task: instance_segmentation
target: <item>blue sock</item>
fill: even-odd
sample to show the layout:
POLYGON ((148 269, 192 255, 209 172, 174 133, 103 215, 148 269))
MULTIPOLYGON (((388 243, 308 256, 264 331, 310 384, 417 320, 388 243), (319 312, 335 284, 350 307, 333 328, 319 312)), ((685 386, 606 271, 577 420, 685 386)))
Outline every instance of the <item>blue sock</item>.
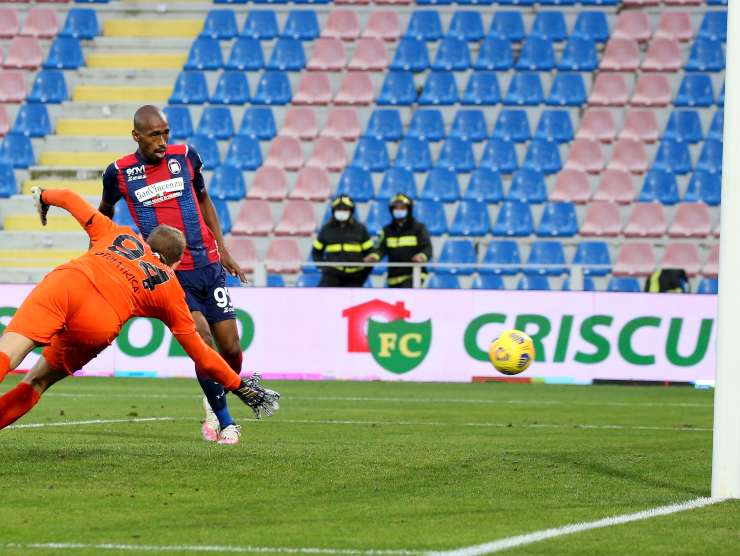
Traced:
POLYGON ((209 378, 197 376, 198 380, 205 395, 212 409, 219 420, 220 428, 223 429, 228 426, 234 424, 234 422, 228 410, 226 399, 226 393, 224 387, 219 383, 209 378))

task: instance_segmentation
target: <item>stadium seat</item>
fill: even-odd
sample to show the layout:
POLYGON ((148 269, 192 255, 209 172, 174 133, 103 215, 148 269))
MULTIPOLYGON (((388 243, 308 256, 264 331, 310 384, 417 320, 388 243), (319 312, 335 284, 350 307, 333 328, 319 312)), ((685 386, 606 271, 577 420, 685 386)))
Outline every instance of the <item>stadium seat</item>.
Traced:
POLYGON ((252 99, 252 104, 263 105, 283 105, 288 104, 291 100, 292 94, 289 80, 287 74, 283 72, 267 71, 262 74, 258 83, 256 91, 252 99))
POLYGON ((702 274, 706 276, 712 277, 716 277, 718 275, 719 257, 719 251, 720 247, 719 243, 716 243, 711 246, 707 259, 707 260, 702 269, 702 274))
POLYGON ((165 106, 163 111, 167 118, 170 129, 170 136, 174 139, 184 139, 192 135, 193 135, 193 127, 191 115, 187 106, 165 106))
POLYGON ((557 241, 548 241, 536 240, 531 245, 530 252, 527 261, 527 266, 523 268, 525 275, 559 276, 566 272, 564 251, 561 242, 557 241))
POLYGON ((555 76, 552 84, 549 95, 546 101, 547 105, 564 106, 581 106, 586 103, 587 96, 585 86, 581 75, 576 73, 560 73, 555 76))
POLYGON ((216 70, 223 67, 223 60, 219 41, 208 37, 196 38, 191 46, 187 60, 184 66, 184 70, 216 70))
POLYGON ((173 91, 169 100, 169 104, 203 104, 209 99, 207 83, 203 73, 195 71, 185 71, 179 73, 176 80, 173 91))
POLYGON ((648 168, 647 155, 643 143, 635 140, 619 138, 615 143, 612 153, 612 157, 607 168, 621 170, 632 173, 644 173, 648 168))
POLYGON ((583 139, 587 139, 604 143, 611 143, 615 137, 616 133, 616 125, 612 113, 608 110, 589 108, 583 114, 581 118, 580 125, 576 134, 576 138, 583 139))
POLYGON ((59 24, 56 13, 53 9, 45 8, 34 6, 27 12, 21 35, 31 36, 48 39, 53 37, 59 32, 59 24))
POLYGON ((525 142, 531 140, 531 134, 529 122, 526 110, 520 109, 503 109, 499 112, 492 134, 492 138, 503 139, 508 141, 521 142, 525 142))
POLYGON ((530 203, 544 203, 547 199, 547 188, 543 172, 535 169, 527 168, 523 168, 514 172, 509 190, 506 196, 506 200, 530 203))
POLYGON ((713 278, 702 278, 699 283, 696 293, 701 294, 718 294, 718 280, 713 278))
POLYGON ((504 174, 509 174, 515 171, 518 167, 517 155, 514 143, 505 139, 491 138, 487 143, 478 167, 489 169, 500 172, 504 174))
POLYGON ((640 62, 640 53, 638 44, 636 40, 628 38, 621 38, 612 36, 607 43, 600 64, 600 69, 606 71, 631 72, 635 71, 639 68, 640 62))
POLYGON ((682 80, 677 94, 674 101, 674 106, 695 107, 704 107, 714 105, 714 91, 710 77, 706 74, 685 74, 682 80))
POLYGON ((268 272, 283 273, 295 273, 299 271, 302 263, 302 259, 297 241, 293 239, 285 238, 277 238, 272 240, 268 247, 265 258, 266 267, 268 272))
POLYGON ((6 7, 4 8, 0 8, 0 38, 8 39, 13 37, 19 33, 20 27, 19 19, 15 9, 6 7))
POLYGON ((585 237, 592 236, 602 237, 617 236, 621 233, 623 226, 618 206, 613 202, 594 200, 588 207, 583 221, 580 228, 580 235, 585 237))
POLYGON ((667 223, 664 209, 660 203, 635 203, 624 230, 624 235, 628 237, 660 237, 665 234, 667 227, 667 223))
MULTIPOLYGON (((365 137, 371 137, 379 140, 388 141, 397 141, 401 139, 403 135, 403 127, 399 111, 395 109, 377 109, 372 112, 365 130, 362 135, 365 137)), ((415 118, 422 111, 416 111, 414 117, 415 118)), ((424 138, 410 133, 409 136, 424 138)), ((440 119, 441 122, 441 115, 439 115, 440 119)), ((413 126, 413 120, 411 125, 413 126)))
POLYGON ((241 36, 261 40, 270 40, 278 37, 278 25, 276 13, 272 10, 250 10, 247 14, 244 27, 240 34, 241 36))
POLYGON ((222 40, 229 40, 234 38, 238 34, 238 30, 235 12, 229 9, 212 9, 207 13, 200 36, 205 37, 222 40))
POLYGON ((625 113, 623 122, 623 126, 619 136, 620 139, 629 139, 646 143, 652 143, 656 142, 660 135, 656 114, 654 110, 632 109, 625 113))
POLYGON ((524 291, 549 291, 551 288, 547 276, 533 275, 524 275, 518 280, 516 289, 524 291))
POLYGON ((528 146, 524 160, 522 164, 522 168, 529 168, 549 174, 557 172, 561 169, 562 165, 558 145, 555 143, 538 139, 533 139, 528 146))
POLYGON ((368 73, 364 72, 348 72, 344 77, 340 85, 339 90, 334 99, 334 103, 340 105, 369 105, 373 100, 374 96, 373 83, 368 73))
POLYGON ((353 108, 344 108, 338 107, 330 110, 327 116, 326 122, 321 134, 322 137, 331 137, 347 141, 355 141, 359 136, 361 132, 361 126, 357 111, 353 108))
POLYGON ((657 169, 651 169, 645 176, 640 194, 636 200, 642 203, 648 203, 657 202, 666 205, 673 205, 679 202, 678 187, 674 173, 657 169))
POLYGON ((669 236, 687 238, 692 237, 701 238, 705 238, 709 236, 711 231, 711 217, 709 209, 704 203, 682 203, 677 206, 673 221, 668 231, 669 236))
POLYGON ((247 196, 248 199, 256 199, 270 201, 281 201, 287 196, 288 190, 287 176, 283 169, 273 166, 265 165, 258 168, 253 177, 247 196))
POLYGON ((603 170, 605 163, 605 159, 599 142, 588 139, 576 139, 571 143, 567 159, 564 168, 579 170, 588 173, 599 173, 603 170))
POLYGON ((458 205, 452 224, 449 230, 450 235, 454 236, 479 237, 485 236, 490 230, 491 224, 486 204, 478 201, 462 201, 458 205))
POLYGON ((429 233, 434 236, 438 236, 448 233, 448 229, 444 207, 442 203, 432 201, 420 200, 414 204, 414 217, 425 224, 429 233))
POLYGON ((465 192, 462 199, 490 203, 499 203, 503 198, 503 187, 500 175, 498 172, 485 168, 477 168, 472 172, 465 192))
POLYGON ((16 116, 15 122, 11 132, 31 137, 44 137, 52 133, 52 126, 48 111, 45 105, 33 103, 34 104, 25 104, 21 106, 16 116))
POLYGON ((692 167, 690 152, 687 144, 667 139, 663 139, 658 148, 653 165, 653 169, 658 169, 681 174, 685 174, 691 171, 692 167))
POLYGON ((332 92, 331 83, 327 74, 319 73, 303 73, 292 101, 294 105, 325 105, 330 103, 332 96, 332 92))
POLYGON ((432 162, 431 153, 428 142, 425 140, 407 137, 400 142, 393 165, 399 167, 416 172, 427 172, 432 166, 432 162))
POLYGON ((697 143, 703 139, 702 128, 698 112, 694 110, 673 110, 670 115, 662 138, 678 141, 685 141, 689 143, 697 143))
POLYGON ((649 40, 652 34, 650 22, 647 11, 638 10, 625 10, 619 14, 611 35, 613 37, 624 39, 630 39, 642 42, 649 40))
POLYGON ((610 33, 606 13, 599 11, 583 11, 579 10, 573 29, 571 36, 580 38, 591 39, 597 42, 605 42, 609 37, 610 33))
POLYGON ((459 289, 460 285, 457 276, 443 274, 439 273, 441 269, 437 269, 436 273, 430 275, 425 287, 429 289, 459 289))
POLYGON ((688 60, 685 66, 685 71, 722 71, 725 67, 725 55, 722 46, 721 40, 712 40, 699 37, 693 43, 688 60))
POLYGON ((500 37, 510 41, 522 41, 525 36, 525 29, 523 17, 521 11, 500 11, 496 10, 492 19, 488 35, 500 37))
POLYGON ((515 66, 517 70, 544 71, 549 71, 555 67, 555 60, 553 46, 550 40, 531 35, 528 36, 523 45, 517 62, 515 66))
POLYGON ((362 33, 362 37, 379 39, 387 41, 395 41, 400 37, 401 31, 399 14, 394 11, 380 11, 376 9, 369 14, 365 28, 362 33))
POLYGON ((419 98, 419 105, 452 105, 458 102, 458 92, 453 72, 433 71, 428 74, 419 98))
POLYGON ((563 12, 559 11, 540 11, 536 13, 531 29, 530 36, 534 36, 543 38, 557 42, 565 40, 568 34, 565 18, 563 12))
POLYGON ((389 167, 389 158, 385 142, 377 139, 365 137, 361 137, 358 141, 356 146, 351 165, 371 172, 384 171, 389 167))
POLYGON ((701 22, 700 28, 696 37, 712 40, 726 41, 727 35, 727 11, 708 11, 705 12, 701 22))
POLYGON ((369 207, 365 224, 370 235, 377 236, 386 224, 387 226, 391 221, 391 216, 386 202, 372 201, 369 207))
POLYGON ((564 48, 561 58, 557 65, 559 70, 576 71, 592 71, 596 69, 598 65, 598 59, 595 40, 576 37, 570 37, 564 48))
POLYGON ((319 168, 332 172, 337 172, 342 170, 347 164, 347 157, 345 149, 344 142, 336 138, 324 137, 320 137, 314 143, 313 150, 306 164, 307 166, 319 168))
POLYGON ((683 64, 683 59, 679 42, 677 40, 665 38, 654 38, 650 41, 645 58, 642 64, 642 71, 667 71, 674 72, 679 70, 683 64))
POLYGON ((289 171, 294 171, 299 169, 303 166, 304 158, 300 142, 296 138, 281 136, 278 135, 271 143, 269 149, 267 158, 264 164, 274 166, 289 171))
POLYGON ((546 202, 539 225, 535 233, 541 237, 574 237, 578 232, 578 223, 574 204, 570 202, 546 202))
MULTIPOLYGON (((624 243, 621 247, 617 255, 613 268, 613 274, 616 276, 624 275, 631 276, 649 276, 656 268, 656 258, 651 243, 624 243)), ((641 291, 636 279, 637 286, 637 290, 618 290, 621 291, 641 291)))
POLYGON ((435 70, 452 71, 464 71, 471 67, 471 57, 467 42, 465 40, 448 36, 443 38, 439 43, 434 60, 431 65, 431 69, 435 70))
MULTIPOLYGON (((28 96, 28 102, 53 103, 57 104, 63 102, 68 99, 68 92, 63 72, 56 70, 43 70, 38 72, 34 81, 31 91, 28 96)), ((0 93, 0 102, 3 101, 1 91, 0 93)), ((5 79, 1 75, 0 80, 5 79)))
POLYGON ((35 164, 35 159, 33 149, 30 138, 25 135, 14 133, 10 133, 5 136, 0 147, 0 160, 10 162, 14 168, 27 168, 35 164))
MULTIPOLYGON (((583 280, 582 288, 577 291, 587 291, 592 292, 597 290, 596 286, 592 277, 585 276, 583 280)), ((566 277, 562 285, 562 291, 571 291, 570 278, 566 277)))
MULTIPOLYGON (((289 38, 278 38, 274 46, 269 60, 266 65, 266 69, 270 70, 287 71, 301 71, 306 65, 306 61, 301 40, 289 38)), ((316 45, 319 41, 313 44, 316 45)))
POLYGON ((353 41, 360 36, 360 21, 355 11, 344 9, 331 11, 328 15, 324 26, 321 32, 321 37, 332 38, 349 41, 353 41))
POLYGON ((358 40, 355 44, 355 50, 351 60, 348 65, 348 69, 359 71, 385 71, 389 63, 386 48, 381 39, 364 38, 358 40))
POLYGON ((484 30, 481 15, 479 11, 454 11, 446 36, 456 38, 467 41, 480 41, 484 35, 484 30))
POLYGON ((442 146, 440 153, 436 162, 436 166, 460 173, 466 173, 472 171, 475 167, 475 158, 472 143, 467 140, 449 136, 442 146))
POLYGON ((229 145, 224 161, 225 164, 229 164, 242 170, 255 170, 262 165, 262 159, 259 141, 242 135, 235 135, 232 139, 229 145))
MULTIPOLYGON (((448 137, 461 139, 476 142, 484 141, 488 136, 487 124, 482 110, 460 110, 456 112, 448 137)), ((444 126, 441 130, 444 131, 444 126)))
POLYGON ((534 136, 535 139, 539 139, 561 143, 565 143, 570 142, 573 138, 573 129, 569 113, 565 110, 544 110, 541 114, 534 136))
POLYGON ((624 76, 620 74, 598 73, 595 78, 588 100, 588 104, 596 106, 624 106, 627 102, 629 97, 630 91, 624 76))
POLYGON ((671 88, 667 76, 663 74, 641 74, 637 80, 634 93, 630 101, 633 106, 665 106, 670 103, 672 96, 671 88))
POLYGON ((235 201, 243 199, 246 195, 246 188, 242 173, 238 168, 224 164, 215 170, 209 184, 208 189, 210 196, 225 200, 231 200, 235 201))
POLYGON ((297 176, 294 189, 289 194, 288 198, 310 201, 321 202, 325 201, 330 195, 332 191, 329 176, 326 170, 317 167, 309 166, 300 171, 297 176))
POLYGON ((273 114, 271 108, 253 107, 249 107, 244 112, 240 126, 239 135, 243 135, 254 139, 269 140, 273 138, 276 134, 276 126, 273 114))
POLYGON ((505 105, 525 105, 534 106, 540 104, 544 101, 543 91, 538 72, 519 72, 514 74, 510 82, 509 87, 504 102, 505 105))
MULTIPOLYGON (((6 70, 0 69, 0 102, 21 103, 26 97, 26 86, 23 72, 15 70, 6 70)), ((39 75, 45 72, 39 72, 39 75)))
POLYGON ((477 57, 473 65, 473 69, 480 70, 498 71, 512 69, 514 64, 511 43, 506 39, 498 37, 487 37, 480 45, 477 57))
POLYGON ((580 241, 577 246, 573 260, 573 264, 583 265, 583 272, 584 276, 605 276, 611 272, 611 259, 607 243, 600 241, 580 241))
POLYGON ((554 201, 566 201, 576 203, 585 203, 589 201, 592 195, 591 186, 587 175, 584 171, 575 169, 568 168, 567 162, 566 167, 557 174, 555 185, 549 196, 549 200, 554 201))
POLYGON ((403 37, 399 42, 389 67, 390 70, 401 71, 419 72, 428 69, 430 65, 426 44, 423 40, 409 37, 403 37))
POLYGON ((490 275, 479 275, 475 277, 471 285, 471 289, 501 290, 505 290, 506 288, 503 280, 501 276, 488 274, 490 275))
POLYGON ((661 266, 664 268, 679 268, 685 270, 688 275, 692 277, 698 274, 701 266, 699 250, 695 244, 691 243, 669 243, 666 246, 661 266))
POLYGON ((721 107, 724 107, 725 89, 725 84, 723 80, 723 84, 718 98, 716 104, 721 107))
MULTIPOLYGON (((477 260, 477 255, 472 241, 460 239, 458 240, 447 240, 444 244, 438 260, 439 263, 474 264, 477 260)), ((469 266, 461 268, 457 267, 436 268, 436 275, 444 275, 448 274, 457 275, 471 275, 475 267, 469 266)))
POLYGON ((419 197, 420 199, 438 202, 454 202, 460 200, 460 190, 456 172, 447 169, 436 167, 431 170, 427 173, 423 188, 419 197))
POLYGON ((416 102, 417 97, 416 88, 414 84, 413 75, 409 72, 397 72, 391 71, 386 74, 379 96, 378 94, 377 105, 410 105, 416 102))
POLYGON ((264 66, 264 57, 260 41, 250 37, 240 37, 235 41, 224 69, 230 70, 249 71, 262 69, 264 66))
POLYGON ((296 282, 296 287, 317 287, 321 279, 321 273, 302 273, 298 278, 296 282))
POLYGON ((274 233, 279 236, 282 235, 295 235, 306 236, 314 234, 316 226, 315 215, 312 203, 308 201, 296 200, 288 200, 283 203, 283 212, 281 217, 275 228, 274 233))
POLYGON ((95 9, 91 8, 73 8, 68 11, 63 27, 59 35, 73 37, 78 39, 87 40, 93 39, 99 35, 99 27, 95 9))
POLYGON ((696 170, 689 181, 687 189, 683 199, 686 202, 702 202, 712 206, 718 206, 721 201, 721 174, 717 173, 712 173, 700 170, 696 170))
POLYGON ((209 106, 204 109, 201 115, 196 134, 221 140, 230 139, 234 133, 233 122, 230 109, 226 107, 219 107, 209 106))
POLYGON ((478 273, 483 276, 490 275, 516 275, 522 270, 520 269, 521 259, 518 242, 513 240, 494 240, 489 243, 481 263, 487 265, 500 265, 502 266, 490 267, 482 266, 478 268, 478 273))
POLYGON ((657 38, 667 38, 685 42, 691 40, 693 36, 693 32, 690 15, 684 12, 666 12, 661 14, 654 36, 657 38))
POLYGON ((402 38, 410 38, 427 41, 438 41, 442 36, 442 26, 440 17, 438 11, 428 10, 416 10, 412 12, 405 32, 402 38))
POLYGON ((494 225, 492 229, 493 236, 526 237, 533 233, 533 229, 531 209, 528 204, 517 201, 504 201, 501 205, 494 225))
POLYGON ((635 196, 635 190, 633 182, 629 172, 621 169, 607 168, 601 175, 600 181, 594 196, 594 201, 607 201, 615 203, 626 204, 632 203, 635 196))
POLYGON ((115 213, 113 218, 113 222, 119 225, 124 226, 128 226, 138 233, 138 228, 124 200, 119 200, 115 206, 115 213))
POLYGON ((724 116, 724 110, 717 110, 712 118, 709 129, 706 136, 706 139, 710 140, 714 140, 723 141, 724 116))
POLYGON ((490 106, 498 104, 501 100, 501 96, 497 78, 495 72, 475 72, 470 75, 464 92, 460 102, 464 105, 479 105, 490 106))
POLYGON ((722 165, 723 145, 722 141, 710 139, 707 139, 704 143, 695 169, 698 171, 702 171, 712 173, 722 173, 722 165))
POLYGON ((612 276, 609 280, 607 286, 607 291, 610 292, 633 293, 640 293, 642 290, 638 279, 633 277, 619 276, 612 276))
POLYGON ((231 233, 232 224, 230 215, 227 204, 224 200, 216 198, 212 198, 212 202, 217 215, 221 226, 221 231, 223 235, 231 233))
POLYGON ((10 123, 9 119, 8 114, 4 105, 0 105, 0 137, 5 136, 10 130, 10 123))
POLYGON ((226 240, 226 246, 242 270, 249 273, 253 272, 259 260, 256 247, 253 240, 248 238, 231 235, 226 240))
POLYGON ((344 169, 339 180, 336 191, 336 195, 349 195, 356 202, 366 202, 370 200, 374 197, 374 190, 372 178, 370 173, 360 168, 350 166, 344 169))
MULTIPOLYGON (((72 37, 62 37, 60 36, 53 41, 49 50, 48 55, 43 64, 44 69, 77 69, 85 64, 85 60, 79 40, 72 37)), ((25 56, 33 55, 33 61, 26 65, 13 67, 37 67, 36 57, 33 53, 33 46, 29 44, 26 48, 29 49, 22 55, 25 56)), ((5 63, 6 67, 10 66, 10 60, 13 53, 13 44, 5 63)))
POLYGON ((280 36, 282 37, 305 41, 316 39, 319 35, 319 31, 320 27, 316 13, 312 10, 299 10, 293 9, 288 11, 288 15, 283 29, 280 36))
POLYGON ((16 194, 18 190, 15 174, 12 164, 6 161, 0 160, 0 198, 5 198, 10 197, 16 194))
POLYGON ((318 136, 319 131, 318 120, 313 109, 309 107, 297 106, 293 106, 286 112, 283 123, 279 134, 303 140, 312 140, 318 136))

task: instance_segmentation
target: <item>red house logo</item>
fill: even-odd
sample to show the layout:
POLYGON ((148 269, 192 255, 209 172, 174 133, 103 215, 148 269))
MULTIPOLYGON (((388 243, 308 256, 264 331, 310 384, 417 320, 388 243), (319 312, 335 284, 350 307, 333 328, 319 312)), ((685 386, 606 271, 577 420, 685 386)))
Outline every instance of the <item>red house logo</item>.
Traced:
POLYGON ((352 353, 367 353, 370 351, 367 337, 367 331, 368 321, 373 317, 383 317, 386 321, 390 322, 402 319, 408 318, 412 315, 405 307, 404 302, 397 302, 394 304, 387 303, 378 299, 375 299, 368 302, 357 305, 344 310, 342 316, 348 318, 348 351, 352 353))

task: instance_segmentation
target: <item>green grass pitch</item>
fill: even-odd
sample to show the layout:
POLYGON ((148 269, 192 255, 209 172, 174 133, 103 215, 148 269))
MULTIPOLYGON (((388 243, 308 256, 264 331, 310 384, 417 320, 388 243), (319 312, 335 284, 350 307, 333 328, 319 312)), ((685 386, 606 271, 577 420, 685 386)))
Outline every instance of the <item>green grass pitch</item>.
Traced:
MULTIPOLYGON (((194 380, 71 378, 55 386, 18 425, 101 419, 123 422, 0 430, 0 554, 114 554, 116 550, 96 548, 28 548, 23 545, 55 543, 292 548, 431 551, 458 548, 577 522, 590 521, 710 495, 712 392, 685 388, 517 385, 509 384, 269 383, 283 394, 281 410, 273 417, 256 423, 247 408, 231 397, 232 412, 244 426, 241 446, 218 446, 200 440, 200 390, 194 380), (165 417, 172 420, 135 423, 132 418, 165 417)), ((552 539, 514 549, 506 554, 740 554, 740 502, 726 502, 696 510, 552 539)), ((10 376, 0 388, 5 391, 19 380, 10 376)))

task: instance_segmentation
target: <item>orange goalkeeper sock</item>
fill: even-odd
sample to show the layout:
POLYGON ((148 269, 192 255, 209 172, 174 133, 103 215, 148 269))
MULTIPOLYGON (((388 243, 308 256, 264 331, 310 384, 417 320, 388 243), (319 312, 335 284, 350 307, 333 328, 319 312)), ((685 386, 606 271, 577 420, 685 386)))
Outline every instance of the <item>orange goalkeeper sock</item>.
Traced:
POLYGON ((2 382, 10 369, 10 360, 8 355, 4 352, 0 352, 0 382, 2 382))
POLYGON ((21 382, 14 388, 4 394, 0 399, 0 430, 11 424, 31 410, 41 397, 41 394, 34 389, 30 384, 21 382))

